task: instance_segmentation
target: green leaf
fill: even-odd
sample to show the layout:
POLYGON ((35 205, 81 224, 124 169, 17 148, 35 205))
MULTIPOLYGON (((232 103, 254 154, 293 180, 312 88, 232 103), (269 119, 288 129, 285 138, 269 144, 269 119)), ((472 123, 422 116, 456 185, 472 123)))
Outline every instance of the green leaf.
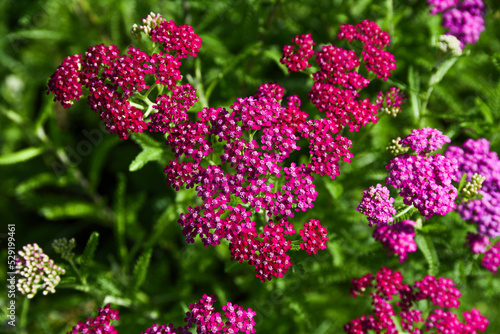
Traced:
POLYGON ((15 189, 15 194, 18 196, 22 196, 41 187, 48 186, 54 186, 63 187, 69 184, 75 183, 71 176, 65 175, 58 177, 53 173, 46 172, 35 175, 20 183, 15 189))
POLYGON ((48 219, 53 220, 65 219, 70 218, 79 218, 89 216, 94 216, 96 212, 96 208, 94 204, 82 201, 69 201, 64 203, 56 205, 46 205, 40 208, 38 211, 48 219))
POLYGON ((163 150, 159 148, 146 148, 138 154, 129 166, 129 171, 133 172, 138 170, 144 167, 145 164, 152 161, 160 161, 162 156, 163 150))
POLYGON ((94 258, 96 249, 97 249, 98 244, 99 240, 99 233, 97 232, 92 232, 87 243, 83 253, 80 259, 80 267, 82 270, 87 267, 94 258))
POLYGON ((467 182, 467 173, 464 173, 462 176, 458 186, 457 193, 461 193, 460 192, 467 182))
POLYGON ((0 156, 0 165, 6 165, 18 163, 22 162, 27 161, 40 155, 45 151, 45 148, 39 147, 31 147, 16 152, 7 154, 0 156))
POLYGON ((152 249, 148 247, 141 255, 136 263, 134 267, 133 273, 134 279, 133 287, 134 291, 136 291, 141 287, 145 280, 149 266, 152 254, 152 249))
POLYGON ((339 199, 343 192, 343 187, 341 183, 337 182, 328 182, 328 180, 325 184, 325 186, 331 195, 334 200, 335 200, 339 199))
POLYGON ((160 148, 165 145, 155 140, 149 136, 143 133, 138 132, 136 133, 132 133, 131 135, 131 139, 135 141, 138 144, 144 149, 151 148, 160 148))
POLYGON ((415 237, 415 241, 419 249, 422 253, 427 262, 429 267, 428 274, 434 276, 438 273, 439 265, 439 261, 436 250, 433 243, 428 236, 424 236, 421 234, 417 234, 415 237))
POLYGON ((494 122, 493 114, 491 109, 490 108, 480 97, 476 97, 475 100, 475 102, 480 111, 483 116, 484 120, 489 124, 493 124, 494 122))
POLYGON ((59 40, 64 38, 64 34, 60 32, 56 31, 40 29, 34 29, 30 30, 17 31, 9 34, 6 37, 10 39, 44 39, 59 40))

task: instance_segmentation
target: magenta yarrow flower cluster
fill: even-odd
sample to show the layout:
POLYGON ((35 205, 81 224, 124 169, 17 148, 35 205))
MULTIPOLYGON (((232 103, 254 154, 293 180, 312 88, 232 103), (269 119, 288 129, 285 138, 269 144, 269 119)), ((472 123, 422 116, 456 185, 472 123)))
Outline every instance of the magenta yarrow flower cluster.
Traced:
POLYGON ((221 312, 214 312, 213 303, 217 301, 213 295, 209 296, 205 294, 198 303, 190 304, 189 307, 190 311, 186 313, 185 321, 188 324, 183 327, 176 327, 172 324, 166 325, 159 325, 155 324, 146 330, 143 334, 188 334, 192 332, 189 329, 196 325, 196 333, 244 333, 249 334, 257 332, 254 327, 255 324, 254 317, 257 313, 250 308, 246 310, 236 304, 229 302, 222 307, 226 321, 223 320, 221 312))
POLYGON ((463 322, 461 322, 457 315, 446 309, 459 307, 461 294, 451 279, 427 276, 411 285, 403 284, 403 277, 401 273, 384 267, 374 277, 371 273, 359 278, 352 279, 352 288, 350 294, 355 298, 361 295, 369 289, 372 300, 373 314, 365 315, 351 321, 344 326, 344 332, 354 334, 369 333, 373 331, 378 332, 398 334, 396 320, 405 332, 414 334, 429 333, 449 333, 474 334, 485 331, 489 323, 486 317, 482 316, 478 310, 473 309, 469 312, 463 312, 463 322), (434 305, 426 319, 423 318, 423 312, 417 308, 417 301, 427 300, 434 305))
POLYGON ((49 293, 55 293, 55 287, 60 283, 61 279, 60 275, 65 274, 65 269, 55 265, 53 260, 48 257, 38 245, 37 243, 24 245, 23 249, 18 251, 18 256, 16 256, 16 269, 17 281, 16 285, 17 289, 21 294, 25 295, 30 299, 34 297, 39 290, 42 290, 43 295, 47 295, 49 293))
POLYGON ((371 186, 369 189, 364 191, 362 201, 357 207, 357 211, 367 216, 370 228, 371 227, 378 224, 385 225, 394 221, 393 217, 397 212, 393 205, 395 199, 390 196, 390 192, 388 188, 377 183, 376 187, 371 186))
POLYGON ((389 251, 389 254, 395 254, 399 256, 399 261, 404 262, 407 257, 407 253, 416 252, 417 246, 414 240, 415 236, 415 227, 417 223, 411 220, 406 220, 390 225, 377 225, 373 233, 373 237, 376 241, 380 241, 389 251))
MULTIPOLYGON (((455 200, 457 196, 457 190, 451 182, 457 180, 457 160, 438 154, 429 153, 440 148, 445 143, 450 142, 449 138, 436 129, 426 128, 413 130, 411 134, 400 140, 394 148, 396 152, 406 152, 396 156, 385 168, 390 172, 386 180, 386 185, 392 185, 403 199, 404 204, 415 207, 425 218, 429 218, 436 214, 445 215, 456 207, 455 200), (408 153, 410 149, 415 155, 408 153), (408 147, 408 151, 402 150, 408 147)), ((379 184, 364 191, 362 200, 356 210, 366 215, 370 226, 377 225, 373 237, 387 247, 391 253, 398 255, 401 262, 405 260, 408 252, 416 252, 416 245, 414 241, 415 231, 415 221, 406 221, 391 225, 397 212, 393 205, 395 199, 391 197, 389 189, 379 184)))
POLYGON ((162 51, 150 55, 137 48, 129 47, 127 55, 121 55, 121 51, 114 45, 106 46, 102 44, 90 47, 84 54, 71 56, 64 59, 62 63, 51 77, 48 84, 47 93, 53 92, 55 101, 60 101, 64 108, 70 107, 74 102, 79 100, 85 95, 92 110, 100 114, 101 120, 105 122, 107 131, 111 133, 117 133, 120 138, 126 139, 132 132, 141 132, 151 126, 154 131, 158 131, 158 118, 166 122, 174 118, 172 113, 185 111, 188 104, 192 102, 194 93, 189 95, 190 87, 176 88, 178 82, 181 78, 180 67, 182 58, 196 55, 201 45, 201 39, 193 31, 192 27, 188 25, 177 25, 172 21, 167 21, 156 15, 154 19, 150 20, 148 29, 144 29, 155 43, 161 47, 162 51), (145 113, 142 107, 136 103, 148 98, 139 93, 150 88, 147 77, 152 77, 152 83, 167 87, 172 93, 159 94, 158 98, 160 115, 153 117, 148 123, 145 118, 152 110, 148 109, 145 113), (164 110, 179 102, 182 98, 189 101, 177 109, 173 107, 171 112, 164 110))
POLYGON ((457 189, 453 186, 452 181, 458 181, 455 175, 457 170, 457 161, 437 153, 432 155, 429 153, 442 147, 443 143, 450 142, 449 138, 436 129, 426 127, 422 129, 416 129, 408 136, 401 140, 403 146, 407 146, 417 154, 411 155, 407 153, 396 156, 386 167, 390 174, 386 179, 386 184, 391 185, 399 191, 399 195, 403 197, 404 204, 415 206, 426 219, 430 218, 435 214, 445 215, 456 208, 455 199, 457 195, 457 189))
MULTIPOLYGON (((368 86, 370 80, 359 74, 356 70, 363 62, 367 70, 374 73, 377 77, 386 80, 396 68, 394 55, 382 49, 389 44, 390 38, 387 32, 381 31, 380 27, 374 22, 366 20, 356 25, 345 24, 340 27, 339 39, 356 40, 361 42, 363 50, 361 60, 354 51, 346 50, 333 45, 323 45, 321 51, 316 52, 315 60, 320 70, 312 74, 314 83, 308 96, 312 103, 321 111, 326 113, 326 118, 331 124, 332 130, 337 132, 344 127, 348 126, 351 131, 359 131, 361 127, 370 122, 376 123, 378 119, 376 115, 383 102, 379 97, 378 105, 372 104, 369 99, 359 100, 360 90, 368 86)), ((292 39, 292 42, 298 45, 298 50, 292 45, 285 45, 280 62, 286 65, 289 72, 296 71, 301 71, 311 66, 309 60, 315 52, 313 49, 314 43, 310 34, 305 35, 299 35, 292 39)), ((398 94, 392 93, 386 100, 394 97, 394 101, 390 102, 390 107, 398 108, 400 103, 398 94)))
POLYGON ((483 260, 483 265, 489 270, 496 273, 498 265, 500 264, 500 256, 498 249, 500 246, 500 242, 493 246, 488 250, 490 243, 490 239, 496 238, 500 236, 500 161, 496 152, 490 150, 490 144, 488 140, 482 138, 477 140, 469 139, 461 147, 457 146, 450 146, 445 153, 447 157, 456 159, 458 162, 458 169, 455 173, 455 178, 461 178, 465 172, 467 175, 467 181, 472 181, 473 175, 477 173, 485 178, 478 193, 482 198, 464 202, 458 205, 457 210, 463 219, 471 222, 477 225, 477 233, 474 234, 470 233, 467 238, 467 243, 474 253, 485 253, 483 260))
POLYGON ((486 7, 482 0, 427 0, 428 5, 432 7, 430 12, 434 15, 442 11, 442 26, 448 30, 447 34, 453 35, 460 41, 461 47, 463 50, 466 44, 472 44, 477 42, 481 33, 485 28, 485 23, 484 18, 486 7))
POLYGON ((108 303, 104 308, 98 308, 98 315, 94 318, 88 318, 85 323, 80 320, 77 325, 73 326, 72 330, 66 333, 69 334, 117 334, 118 332, 111 323, 113 321, 117 321, 120 319, 118 315, 118 311, 111 308, 108 303))

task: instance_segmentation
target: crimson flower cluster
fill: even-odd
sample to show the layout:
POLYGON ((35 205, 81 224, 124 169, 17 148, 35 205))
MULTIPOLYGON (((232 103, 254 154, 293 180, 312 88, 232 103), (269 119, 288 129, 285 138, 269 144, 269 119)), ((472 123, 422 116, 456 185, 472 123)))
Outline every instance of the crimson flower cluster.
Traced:
MULTIPOLYGON (((326 113, 326 117, 332 130, 337 132, 347 125, 351 131, 358 131, 369 122, 376 123, 378 119, 376 115, 380 105, 372 104, 369 99, 358 100, 360 95, 359 91, 368 86, 370 80, 359 74, 356 70, 363 61, 367 70, 374 73, 377 77, 386 80, 396 68, 394 55, 382 49, 389 44, 390 38, 387 32, 382 31, 375 22, 366 20, 356 25, 345 24, 340 27, 339 39, 356 40, 362 42, 362 50, 361 60, 354 51, 346 50, 333 45, 324 45, 316 54, 315 60, 320 70, 312 74, 314 83, 308 96, 312 103, 321 111, 326 113)), ((299 46, 297 50, 294 45, 284 45, 283 56, 280 61, 287 66, 289 72, 296 71, 301 71, 311 66, 309 60, 315 52, 312 48, 315 44, 310 34, 305 35, 298 35, 291 41, 299 46)), ((394 107, 399 107, 400 102, 395 100, 394 107)))
MULTIPOLYGON (((230 108, 231 112, 223 108, 205 108, 198 113, 199 121, 170 122, 164 129, 168 135, 167 142, 177 157, 166 166, 167 183, 177 189, 181 187, 194 188, 203 203, 196 206, 190 206, 187 213, 181 214, 179 221, 188 242, 193 242, 198 235, 206 247, 220 244, 222 239, 228 240, 232 259, 241 262, 246 261, 256 269, 256 276, 263 281, 282 276, 292 264, 286 252, 292 248, 292 242, 286 238, 296 233, 294 226, 289 221, 295 212, 311 209, 317 196, 314 184, 314 174, 328 175, 332 178, 339 174, 338 161, 342 159, 348 162, 351 156, 349 149, 351 142, 338 134, 334 137, 329 130, 329 123, 321 119, 306 121, 307 114, 300 110, 300 101, 297 96, 289 97, 286 107, 281 105, 285 89, 277 84, 262 84, 254 96, 238 98, 230 108), (309 139, 311 160, 309 164, 297 165, 293 162, 286 166, 283 161, 293 152, 301 148, 296 144, 300 137, 309 139), (259 234, 255 219, 259 216, 264 220, 263 233, 259 234), (211 137, 222 146, 222 152, 214 152, 211 137)), ((300 247, 310 254, 326 247, 326 230, 314 219, 298 232, 305 242, 300 247)))
POLYGON ((190 55, 195 57, 201 45, 201 39, 193 31, 191 26, 185 25, 177 25, 172 21, 165 21, 158 15, 157 20, 151 21, 152 27, 147 30, 153 41, 159 45, 164 50, 150 55, 136 48, 130 46, 126 55, 121 55, 121 51, 114 45, 106 46, 102 44, 90 47, 83 55, 67 56, 51 77, 48 83, 47 93, 54 93, 54 101, 60 101, 64 108, 69 108, 74 102, 79 100, 86 94, 88 103, 93 111, 100 114, 100 119, 104 121, 108 132, 118 134, 120 138, 125 139, 133 132, 141 132, 151 126, 154 131, 158 130, 158 117, 165 122, 164 115, 155 116, 150 122, 146 122, 143 110, 130 100, 141 100, 140 92, 151 87, 147 82, 149 77, 157 84, 161 84, 172 90, 174 97, 170 97, 166 94, 158 96, 159 104, 163 109, 177 102, 182 94, 187 94, 186 98, 194 98, 176 86, 181 77, 179 69, 181 65, 181 59, 190 55))
POLYGON ((117 334, 118 332, 110 322, 119 320, 118 311, 111 308, 109 304, 102 308, 98 308, 98 315, 94 318, 88 318, 85 323, 80 320, 77 325, 73 326, 72 330, 66 333, 69 334, 117 334))
POLYGON ((432 6, 430 12, 434 15, 442 11, 442 26, 448 30, 447 34, 455 36, 460 42, 462 50, 464 49, 466 44, 473 44, 477 42, 481 33, 485 28, 485 23, 484 18, 486 7, 482 0, 427 0, 428 6, 432 6))
POLYGON ((257 332, 254 327, 255 324, 254 317, 257 313, 251 309, 244 310, 241 306, 229 302, 222 307, 226 321, 223 320, 221 312, 214 312, 213 303, 217 301, 213 295, 209 296, 205 294, 198 303, 190 304, 189 307, 190 311, 186 313, 185 322, 188 324, 183 327, 176 327, 172 324, 166 325, 160 325, 154 324, 142 334, 188 334, 192 332, 189 329, 196 325, 196 333, 215 333, 219 334, 226 333, 244 333, 249 334, 257 332))
POLYGON ((469 233, 467 238, 469 246, 474 253, 485 253, 483 260, 483 265, 489 270, 496 273, 497 269, 500 264, 500 241, 488 249, 492 239, 500 236, 500 161, 496 152, 490 150, 490 142, 486 139, 482 138, 477 140, 469 139, 461 147, 457 146, 449 146, 445 156, 458 160, 458 169, 455 173, 455 177, 460 178, 467 173, 467 181, 471 181, 473 174, 477 173, 486 178, 485 179, 478 193, 481 197, 480 199, 475 199, 459 204, 457 210, 463 219, 471 222, 477 225, 477 234, 469 233))
POLYGON ((372 273, 352 280, 351 295, 355 298, 362 295, 366 290, 371 289, 370 296, 372 300, 373 314, 365 315, 351 321, 344 326, 344 332, 354 334, 369 333, 373 332, 398 334, 396 320, 405 332, 413 334, 430 333, 442 333, 475 334, 486 330, 489 322, 476 308, 462 313, 464 321, 460 321, 459 316, 446 309, 453 308, 458 308, 461 294, 451 279, 427 276, 411 285, 404 284, 402 273, 383 267, 374 278, 372 273), (417 308, 417 301, 428 300, 433 306, 425 319, 422 311, 417 308))
MULTIPOLYGON (((176 327, 171 323, 168 325, 160 325, 154 324, 140 334, 187 334, 191 333, 190 328, 196 328, 196 333, 215 333, 219 334, 226 333, 240 333, 251 334, 256 332, 254 327, 255 323, 254 317, 257 313, 250 308, 246 310, 242 307, 236 304, 229 302, 221 308, 227 320, 223 321, 221 312, 216 312, 213 304, 217 301, 213 295, 209 296, 204 294, 200 301, 189 305, 190 311, 186 312, 185 326, 176 327)), ((85 323, 80 321, 66 334, 118 334, 118 332, 110 322, 120 320, 118 315, 119 311, 112 309, 109 304, 102 308, 98 308, 98 315, 94 318, 88 318, 85 323)))

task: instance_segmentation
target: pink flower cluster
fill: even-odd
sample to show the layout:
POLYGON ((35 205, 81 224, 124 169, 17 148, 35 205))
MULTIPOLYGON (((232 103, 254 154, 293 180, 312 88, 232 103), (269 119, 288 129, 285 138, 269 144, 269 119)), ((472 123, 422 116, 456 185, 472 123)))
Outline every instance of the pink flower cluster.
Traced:
POLYGON ((69 334, 117 334, 118 332, 110 322, 119 320, 118 311, 111 308, 109 304, 102 308, 98 308, 98 315, 94 318, 88 318, 85 323, 79 321, 77 325, 73 326, 72 330, 66 333, 69 334))
POLYGON ((88 92, 87 101, 93 111, 100 114, 101 120, 105 122, 107 131, 111 133, 117 133, 121 139, 126 139, 132 132, 141 132, 149 127, 152 131, 165 131, 164 127, 179 116, 181 120, 185 117, 184 113, 197 99, 191 86, 176 86, 181 77, 179 69, 181 65, 180 59, 184 58, 190 55, 195 56, 201 45, 201 40, 193 31, 191 26, 178 26, 172 21, 167 22, 158 15, 158 23, 149 33, 152 39, 162 45, 165 52, 160 52, 149 55, 139 49, 130 47, 126 55, 120 55, 121 51, 114 45, 106 46, 102 44, 90 47, 83 55, 76 55, 65 58, 62 63, 51 77, 48 83, 47 93, 54 93, 54 101, 60 101, 63 107, 67 108, 83 97, 83 86, 88 92), (143 110, 135 106, 130 100, 141 99, 137 94, 150 87, 146 80, 149 75, 153 76, 156 83, 165 86, 173 92, 158 96, 156 108, 159 112, 153 115, 149 124, 144 120, 145 116, 143 110))
POLYGON ((299 35, 292 38, 291 42, 297 44, 298 48, 299 49, 295 50, 295 46, 291 45, 285 45, 283 49, 283 58, 279 59, 281 63, 286 65, 289 72, 295 71, 299 71, 303 70, 308 67, 310 67, 309 60, 314 54, 313 45, 315 45, 310 33, 305 35, 299 35))
POLYGON ((479 199, 472 200, 459 204, 457 210, 463 219, 470 221, 477 225, 477 234, 468 234, 468 244, 474 253, 486 253, 483 259, 483 265, 489 270, 496 273, 497 268, 500 264, 500 256, 498 249, 500 246, 500 242, 488 250, 488 245, 490 245, 490 239, 500 236, 500 161, 496 152, 490 150, 490 142, 486 139, 482 138, 477 140, 469 139, 461 147, 457 146, 450 146, 445 154, 448 158, 452 158, 458 160, 458 169, 455 173, 455 178, 461 178, 465 172, 467 175, 467 181, 471 181, 473 174, 478 173, 486 178, 478 194, 482 197, 479 199))
MULTIPOLYGON (((336 133, 344 127, 348 126, 351 132, 358 131, 369 122, 377 122, 377 105, 372 104, 369 99, 359 100, 359 90, 368 86, 370 80, 359 74, 356 70, 362 63, 355 52, 331 45, 323 45, 321 51, 317 52, 315 59, 320 70, 313 74, 314 83, 308 96, 312 103, 321 111, 325 112, 327 120, 332 121, 330 126, 336 133)), ((396 68, 394 56, 383 49, 390 41, 389 35, 381 30, 375 22, 366 20, 356 26, 345 24, 340 27, 339 39, 358 40, 363 44, 362 59, 368 71, 375 73, 377 77, 386 80, 396 68)), ((314 53, 313 47, 314 43, 310 34, 297 36, 291 41, 299 45, 299 49, 295 53, 293 45, 286 45, 280 62, 286 65, 289 71, 299 71, 311 66, 309 61, 314 53)))
POLYGON ((385 225, 394 221, 393 217, 397 212, 393 205, 395 199, 391 197, 388 188, 377 183, 376 187, 371 186, 369 189, 364 191, 362 200, 356 210, 361 213, 367 216, 370 228, 374 225, 385 225))
POLYGON ((445 142, 449 142, 449 138, 443 135, 438 130, 427 128, 413 130, 411 134, 402 140, 403 145, 408 146, 415 151, 416 155, 404 154, 396 156, 385 168, 390 172, 385 182, 399 190, 399 195, 403 197, 405 205, 412 205, 417 208, 424 217, 428 219, 435 214, 445 215, 456 207, 455 200, 457 196, 457 190, 451 182, 458 181, 456 177, 457 163, 455 159, 451 159, 439 154, 429 155, 430 151, 441 148, 445 142))
POLYGON ((458 308, 461 294, 452 280, 444 278, 436 278, 432 276, 428 276, 412 285, 403 284, 403 277, 401 273, 384 267, 376 275, 375 280, 371 273, 352 281, 351 296, 356 297, 362 295, 367 289, 372 288, 370 295, 372 299, 373 314, 365 315, 351 321, 344 326, 344 332, 354 334, 369 333, 373 331, 378 332, 398 334, 395 319, 399 320, 402 328, 405 332, 414 334, 429 333, 446 333, 475 334, 486 330, 489 322, 477 309, 473 309, 469 312, 463 312, 464 322, 461 322, 456 314, 442 308, 458 308), (435 306, 425 320, 423 317, 423 312, 416 307, 419 300, 427 300, 435 306), (398 297, 399 301, 393 302, 394 297, 398 297))
POLYGON ((428 5, 432 7, 430 11, 433 15, 443 11, 442 18, 442 26, 448 30, 447 34, 455 36, 460 42, 462 48, 463 50, 466 44, 472 44, 477 42, 481 33, 485 28, 485 22, 483 17, 485 13, 486 7, 483 0, 427 0, 428 5))
POLYGON ((300 244, 301 249, 304 250, 310 255, 313 253, 316 254, 319 249, 323 250, 327 248, 326 243, 328 240, 327 233, 326 229, 322 226, 318 220, 312 219, 310 221, 305 223, 303 229, 300 230, 299 233, 302 237, 305 242, 300 244))
POLYGON ((390 225, 377 225, 373 234, 373 238, 389 249, 390 254, 398 254, 400 262, 404 262, 407 257, 407 253, 416 252, 417 246, 414 240, 415 234, 415 228, 416 222, 411 220, 406 220, 390 225))
MULTIPOLYGON (((198 115, 200 120, 172 122, 165 129, 168 134, 167 143, 177 157, 166 166, 167 183, 177 189, 183 186, 195 188, 203 204, 189 207, 187 213, 181 214, 179 221, 188 242, 194 242, 197 235, 206 246, 216 246, 224 239, 229 241, 232 260, 246 261, 256 269, 256 276, 263 281, 282 276, 292 264, 286 252, 291 249, 291 241, 285 238, 294 234, 295 230, 288 220, 296 212, 311 209, 317 196, 313 174, 328 175, 333 179, 338 173, 338 160, 348 161, 351 156, 349 149, 351 142, 340 135, 333 136, 329 122, 321 119, 306 121, 307 114, 300 110, 300 100, 295 96, 289 97, 287 106, 280 105, 285 90, 277 84, 265 84, 260 86, 255 95, 237 99, 231 107, 232 113, 223 108, 204 108, 198 115), (283 165, 284 160, 293 152, 300 149, 297 143, 301 136, 310 140, 311 163, 297 166, 293 161, 289 166, 283 165), (258 214, 265 219, 262 233, 257 233, 256 219, 258 214), (217 154, 213 151, 211 137, 221 144, 223 150, 217 154)), ((325 248, 326 230, 313 219, 311 225, 306 225, 303 237, 307 238, 307 246, 302 247, 310 254, 325 248)))

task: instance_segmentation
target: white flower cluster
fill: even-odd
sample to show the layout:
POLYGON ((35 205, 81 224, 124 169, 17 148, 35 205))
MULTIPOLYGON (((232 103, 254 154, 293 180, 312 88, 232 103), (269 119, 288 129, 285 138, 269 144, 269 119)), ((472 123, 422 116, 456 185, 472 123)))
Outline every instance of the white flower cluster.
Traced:
POLYGON ((460 56, 462 53, 462 49, 460 45, 460 42, 455 36, 451 35, 441 35, 437 44, 438 48, 444 53, 448 52, 455 56, 460 56))
POLYGON ((131 28, 131 33, 133 38, 137 39, 141 38, 140 37, 141 32, 143 32, 147 35, 149 35, 152 29, 158 25, 164 20, 161 14, 156 14, 152 12, 144 19, 142 19, 143 25, 139 26, 135 23, 131 28))
POLYGON ((17 287, 18 291, 25 295, 30 299, 34 297, 38 290, 43 290, 44 295, 55 292, 55 288, 59 283, 61 279, 59 276, 65 273, 64 269, 54 264, 53 260, 50 259, 36 243, 32 244, 29 244, 23 247, 23 250, 19 250, 16 260, 17 287))

